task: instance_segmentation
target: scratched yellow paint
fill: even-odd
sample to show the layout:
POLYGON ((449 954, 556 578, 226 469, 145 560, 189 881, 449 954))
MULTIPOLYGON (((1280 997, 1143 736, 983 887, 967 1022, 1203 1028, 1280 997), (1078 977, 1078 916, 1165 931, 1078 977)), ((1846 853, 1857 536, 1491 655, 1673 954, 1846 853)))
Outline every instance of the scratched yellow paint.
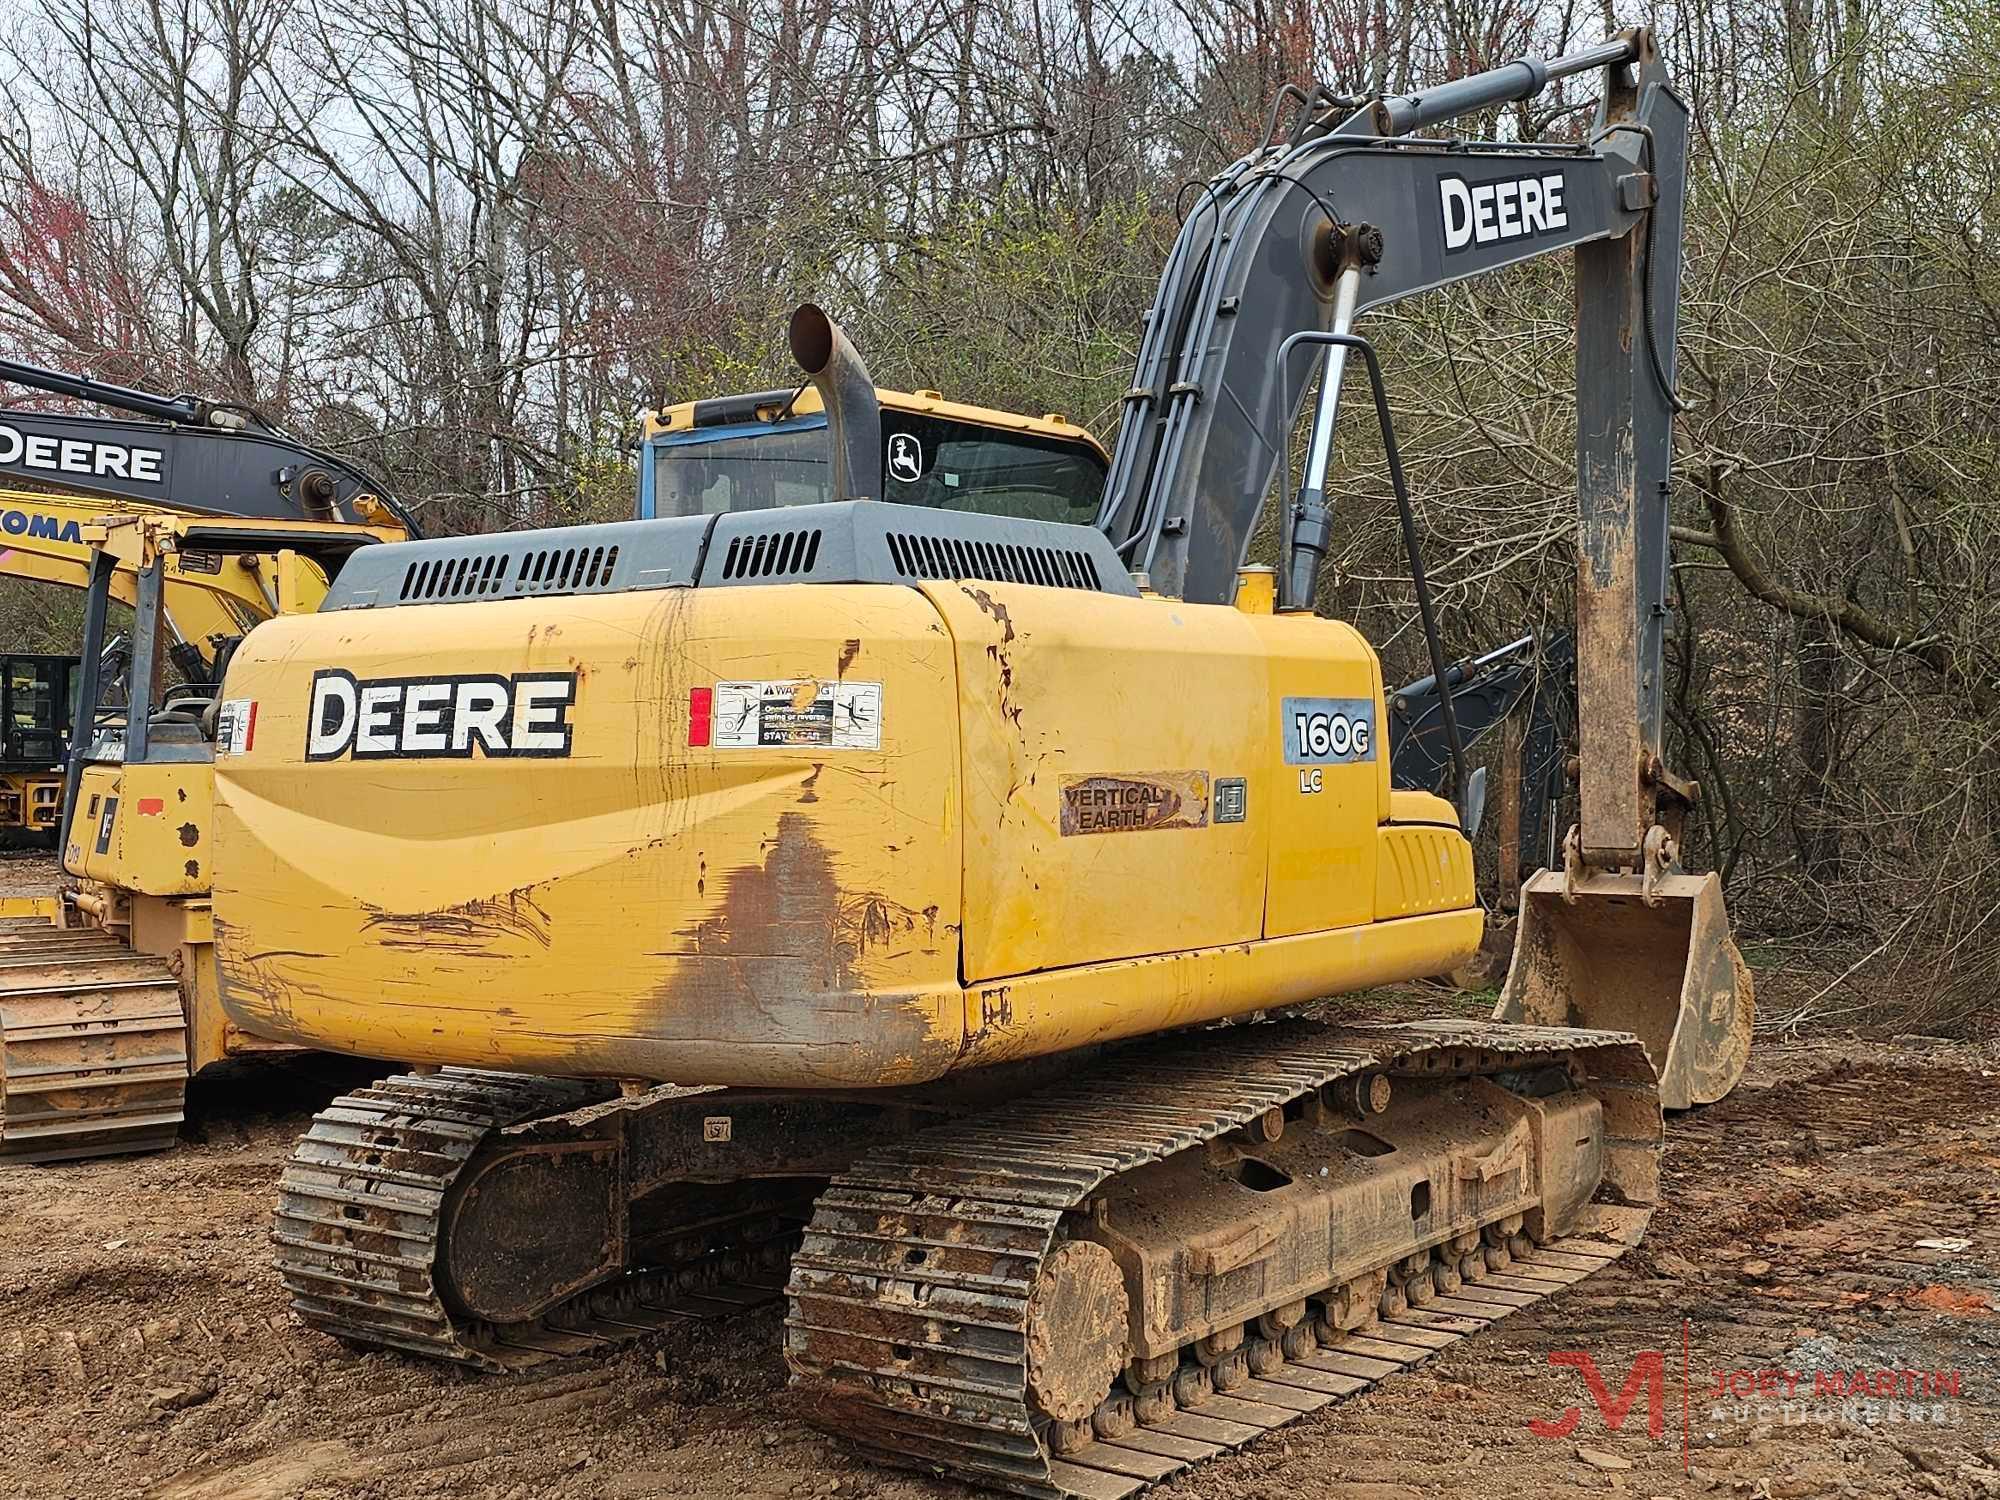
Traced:
MULTIPOLYGON (((215 909, 223 1005, 237 1025, 297 1042, 394 1060, 731 1084, 842 1086, 899 1083, 1448 969, 1475 949, 1481 929, 1464 842, 1454 829, 1394 827, 1385 758, 1330 768, 1313 794, 1282 759, 1279 714, 1286 695, 1368 699, 1382 728, 1380 667, 1358 634, 1332 622, 1012 585, 935 583, 914 587, 808 585, 682 590, 327 613, 260 626, 234 658, 225 696, 258 702, 254 747, 217 763, 215 909), (311 677, 321 667, 371 678, 576 671, 567 758, 306 759, 311 677), (690 747, 690 692, 726 682, 829 680, 881 685, 880 749, 690 747), (1125 785, 1180 798, 1165 826, 1062 835, 1063 787, 1125 785), (1412 831, 1444 850, 1420 891, 1382 873, 1412 831), (1215 821, 1217 783, 1246 781, 1243 821, 1215 821), (1201 786, 1211 801, 1196 822, 1186 800, 1201 786)), ((1427 798, 1394 805, 1431 823, 1451 810, 1427 798)))
POLYGON ((1253 618, 1233 609, 1015 585, 963 582, 920 585, 950 627, 956 649, 965 803, 965 976, 973 981, 1053 967, 1249 941, 1260 937, 1272 806, 1263 746, 1275 723, 1253 618), (1244 822, 1182 827, 1078 837, 1061 834, 1060 799, 1065 777, 1173 777, 1186 772, 1218 778, 1252 777, 1244 822))
POLYGON ((209 890, 213 844, 212 779, 206 762, 166 762, 131 766, 114 763, 90 763, 85 766, 79 783, 79 808, 72 822, 63 864, 69 872, 123 891, 160 897, 205 896, 209 890))
MULTIPOLYGON (((1390 784, 1381 675, 1375 653, 1350 625, 1305 614, 1244 616, 1257 630, 1258 655, 1266 665, 1265 703, 1255 731, 1268 789, 1265 808, 1275 821, 1268 873, 1265 933, 1274 938, 1366 924, 1375 919, 1377 827, 1389 819, 1390 784), (1282 708, 1287 697, 1366 699, 1373 705, 1373 759, 1306 769, 1283 763, 1282 708), (1320 791, 1301 792, 1301 769, 1318 770, 1320 791)), ((1459 905, 1472 904, 1470 885, 1459 905)), ((1394 941, 1383 936, 1379 946, 1388 949, 1394 941)))
POLYGON ((337 613, 275 622, 250 636, 232 664, 226 695, 259 703, 252 751, 218 761, 218 940, 227 1006, 249 1028, 373 1056, 694 1080, 860 1082, 938 1074, 958 1055, 964 1029, 958 982, 959 818, 953 678, 948 639, 933 609, 908 589, 798 586, 686 590, 337 613), (304 760, 311 669, 326 664, 368 677, 576 670, 571 756, 551 759, 304 760), (735 681, 842 677, 882 685, 880 750, 689 748, 690 690, 735 681))
POLYGON ((213 955, 213 929, 209 897, 214 838, 212 767, 206 759, 127 766, 114 763, 87 764, 81 776, 78 807, 62 862, 88 900, 102 904, 114 931, 135 950, 167 959, 180 983, 190 1073, 249 1051, 272 1051, 276 1043, 249 1035, 230 1021, 221 1007, 213 955))

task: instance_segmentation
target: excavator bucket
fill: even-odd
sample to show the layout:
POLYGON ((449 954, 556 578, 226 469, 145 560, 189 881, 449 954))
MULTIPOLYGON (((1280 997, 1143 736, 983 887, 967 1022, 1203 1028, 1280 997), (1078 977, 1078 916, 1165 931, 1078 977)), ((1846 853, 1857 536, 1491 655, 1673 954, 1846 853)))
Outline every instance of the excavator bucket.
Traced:
POLYGON ((1734 1088, 1748 1058, 1754 1009, 1752 978, 1731 937, 1718 874, 1668 875, 1657 879, 1649 901, 1638 875, 1592 874, 1567 891, 1562 871, 1544 871, 1524 885, 1513 957, 1494 1018, 1501 1021, 1631 1032, 1641 1039, 1660 1076, 1661 1103, 1673 1110, 1719 1101, 1734 1088))

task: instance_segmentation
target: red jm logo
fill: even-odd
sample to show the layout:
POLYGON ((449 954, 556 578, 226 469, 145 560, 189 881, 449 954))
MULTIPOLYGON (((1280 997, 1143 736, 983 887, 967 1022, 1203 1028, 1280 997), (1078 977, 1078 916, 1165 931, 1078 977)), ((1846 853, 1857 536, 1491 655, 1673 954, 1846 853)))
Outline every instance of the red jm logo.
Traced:
MULTIPOLYGON (((1547 1358, 1552 1367, 1581 1370, 1590 1394, 1609 1432, 1620 1432, 1642 1389, 1647 1393, 1647 1433, 1654 1439, 1665 1436, 1665 1367, 1663 1351, 1647 1350, 1635 1356, 1622 1390, 1614 1397, 1590 1353, 1579 1351, 1552 1351, 1547 1358)), ((1570 1406, 1554 1421, 1531 1420, 1528 1425, 1531 1431, 1544 1439, 1568 1438, 1577 1428, 1583 1415, 1579 1407, 1570 1406)))

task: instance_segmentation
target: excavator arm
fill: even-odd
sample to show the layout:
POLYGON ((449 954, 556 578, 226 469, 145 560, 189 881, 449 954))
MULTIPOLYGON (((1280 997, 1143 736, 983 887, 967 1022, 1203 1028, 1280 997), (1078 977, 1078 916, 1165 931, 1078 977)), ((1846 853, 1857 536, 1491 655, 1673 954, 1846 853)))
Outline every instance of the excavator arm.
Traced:
MULTIPOLYGON (((162 580, 163 614, 175 640, 199 651, 204 661, 214 661, 213 636, 238 636, 279 611, 275 559, 253 556, 224 558, 193 553, 169 557, 162 580)), ((91 584, 93 550, 85 539, 85 528, 107 516, 149 513, 152 508, 0 489, 0 576, 87 590, 91 584)), ((137 575, 128 567, 113 572, 108 585, 111 597, 129 607, 137 602, 137 575)))
MULTIPOLYGON (((1640 27, 1564 59, 1515 62, 1417 95, 1354 104, 1300 91, 1299 124, 1280 142, 1276 110, 1264 144, 1206 184, 1181 228, 1149 317, 1098 520, 1115 549, 1160 592, 1195 602, 1228 602, 1318 363, 1322 368, 1299 492, 1282 515, 1278 607, 1310 611, 1333 520, 1325 486, 1347 357, 1366 358, 1435 673, 1445 672, 1378 362, 1353 325, 1363 311, 1548 253, 1573 251, 1576 289, 1578 822, 1564 842, 1562 869, 1530 880, 1500 1015, 1509 1020, 1627 1029, 1645 1039, 1670 1107, 1705 1102, 1728 1092, 1747 1057, 1752 1000, 1749 975, 1730 937, 1718 877, 1685 874, 1680 863, 1681 825, 1699 790, 1666 768, 1661 727, 1675 347, 1688 111, 1672 89, 1650 33, 1640 27), (1593 128, 1580 145, 1538 145, 1410 134, 1543 91, 1553 79, 1594 70, 1603 76, 1593 128)), ((1476 827, 1483 784, 1468 780, 1449 693, 1438 700, 1465 826, 1476 827)))
MULTIPOLYGON (((130 414, 129 418, 7 408, 0 411, 0 476, 34 485, 34 489, 0 490, 0 575, 87 589, 93 584, 92 550, 83 533, 96 520, 157 514, 389 525, 412 537, 422 534, 411 516, 381 485, 348 462, 293 438, 250 408, 185 395, 170 397, 10 359, 0 359, 0 381, 130 414)), ((314 567, 269 556, 182 554, 169 557, 162 566, 162 621, 174 640, 214 662, 212 638, 237 636, 276 613, 315 607, 326 583, 314 567)), ((137 580, 128 567, 108 575, 108 596, 131 606, 138 600, 137 580)))
POLYGON ((400 524, 412 537, 422 533, 409 514, 379 483, 347 461, 296 439, 248 408, 206 401, 192 396, 167 397, 10 359, 0 359, 0 381, 133 414, 131 418, 13 409, 0 411, 0 477, 162 508, 254 518, 400 524))
MULTIPOLYGON (((1642 31, 1569 59, 1512 64, 1406 100, 1378 101, 1340 121, 1330 112, 1304 122, 1294 141, 1269 143, 1220 174, 1197 196, 1170 255, 1146 326, 1098 523, 1157 591, 1197 602, 1227 602, 1324 347, 1285 342, 1301 330, 1348 332, 1359 314, 1411 295, 1486 274, 1523 260, 1587 246, 1616 247, 1579 257, 1580 351, 1592 384, 1622 375, 1661 415, 1630 446, 1665 456, 1667 401, 1659 379, 1671 374, 1686 117, 1642 31), (1609 90, 1588 144, 1536 146, 1408 136, 1409 130, 1540 91, 1553 78, 1602 65, 1635 76, 1609 90), (1604 318, 1618 298, 1613 261, 1627 260, 1635 283, 1645 282, 1648 241, 1662 245, 1658 275, 1651 276, 1652 342, 1663 363, 1656 371, 1646 342, 1635 341, 1621 372, 1609 368, 1604 318)), ((1308 483, 1323 482, 1326 451, 1317 447, 1308 460, 1308 483)), ((1329 384, 1337 394, 1344 353, 1334 353, 1329 384)))

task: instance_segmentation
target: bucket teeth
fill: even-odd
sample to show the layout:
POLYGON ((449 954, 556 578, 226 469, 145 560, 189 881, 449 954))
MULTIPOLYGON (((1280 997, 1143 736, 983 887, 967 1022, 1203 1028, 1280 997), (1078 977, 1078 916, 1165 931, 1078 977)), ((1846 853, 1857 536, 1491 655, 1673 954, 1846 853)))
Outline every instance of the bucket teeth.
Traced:
POLYGON ((187 1037, 179 983, 162 959, 136 952, 101 930, 61 930, 41 921, 13 920, 0 924, 0 1161, 47 1163, 167 1149, 177 1140, 188 1070, 187 1037))

